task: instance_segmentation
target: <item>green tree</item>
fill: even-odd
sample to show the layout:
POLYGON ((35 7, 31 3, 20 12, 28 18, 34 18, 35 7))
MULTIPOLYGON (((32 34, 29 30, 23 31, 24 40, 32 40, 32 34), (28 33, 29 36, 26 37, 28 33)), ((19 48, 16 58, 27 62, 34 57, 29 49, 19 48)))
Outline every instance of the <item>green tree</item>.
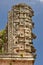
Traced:
POLYGON ((0 30, 0 49, 2 52, 2 48, 7 41, 7 31, 6 30, 2 30, 1 32, 0 30))

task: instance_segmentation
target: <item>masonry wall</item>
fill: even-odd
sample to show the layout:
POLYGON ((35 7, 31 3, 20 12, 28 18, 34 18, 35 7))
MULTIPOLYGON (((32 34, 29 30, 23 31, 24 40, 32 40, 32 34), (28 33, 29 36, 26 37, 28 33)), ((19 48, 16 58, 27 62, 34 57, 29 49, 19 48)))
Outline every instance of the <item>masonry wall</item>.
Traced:
POLYGON ((19 61, 15 60, 17 61, 13 60, 12 61, 10 60, 0 60, 0 65, 33 65, 33 61, 19 61))

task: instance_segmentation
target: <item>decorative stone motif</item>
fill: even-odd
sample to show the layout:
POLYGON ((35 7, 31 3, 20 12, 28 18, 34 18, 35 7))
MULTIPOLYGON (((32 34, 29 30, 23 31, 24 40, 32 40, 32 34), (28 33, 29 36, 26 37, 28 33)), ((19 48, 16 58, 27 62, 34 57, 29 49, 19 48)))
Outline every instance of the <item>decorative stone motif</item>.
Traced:
MULTIPOLYGON (((10 65, 20 65, 21 64, 21 65, 33 65, 34 64, 34 60, 35 60, 36 54, 35 52, 36 52, 36 49, 34 48, 32 40, 36 38, 35 34, 32 33, 32 30, 34 28, 34 23, 32 22, 32 16, 34 16, 34 12, 31 7, 25 4, 19 4, 12 7, 12 9, 8 12, 8 24, 6 30, 7 30, 7 48, 5 46, 6 50, 5 51, 7 52, 3 54, 0 54, 0 60, 2 60, 3 59, 3 61, 0 61, 0 63, 3 62, 3 65, 9 65, 10 64, 10 65), (8 61, 8 60, 10 60, 8 61), (6 50, 7 50, 7 51, 6 50)), ((2 64, 1 64, 2 65, 2 64)))
MULTIPOLYGON (((12 52, 17 54, 20 53, 19 54, 23 53, 26 54, 32 52, 30 53, 34 53, 35 49, 34 50, 33 44, 29 44, 32 43, 32 40, 37 37, 32 33, 33 26, 34 28, 34 23, 32 21, 32 17, 34 13, 31 7, 25 4, 19 4, 14 6, 13 6, 11 10, 8 14, 8 21, 9 19, 8 24, 8 41, 9 39, 8 44, 8 48, 9 54, 11 52, 12 54, 12 52), (18 50, 19 52, 16 51, 18 50), (10 23, 11 23, 11 24, 10 25, 10 23), (11 41, 11 42, 10 43, 10 41, 11 41), (32 46, 31 47, 31 45, 32 45, 32 46), (26 52, 27 51, 29 52, 26 52)), ((34 54, 33 55, 34 57, 34 54)))

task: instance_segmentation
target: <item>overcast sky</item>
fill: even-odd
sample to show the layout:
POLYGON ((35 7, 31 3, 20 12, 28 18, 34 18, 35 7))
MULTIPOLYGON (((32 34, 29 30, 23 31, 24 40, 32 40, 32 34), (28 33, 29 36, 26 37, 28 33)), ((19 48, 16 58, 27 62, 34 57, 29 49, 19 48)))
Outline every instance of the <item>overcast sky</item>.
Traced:
POLYGON ((43 0, 0 0, 0 30, 4 29, 8 20, 8 12, 11 8, 13 4, 14 5, 20 3, 25 3, 29 5, 33 8, 34 12, 34 17, 32 18, 34 23, 35 23, 35 29, 34 27, 33 31, 36 35, 37 36, 36 40, 33 40, 34 44, 35 47, 37 52, 35 53, 37 53, 37 57, 34 65, 43 65, 43 0))

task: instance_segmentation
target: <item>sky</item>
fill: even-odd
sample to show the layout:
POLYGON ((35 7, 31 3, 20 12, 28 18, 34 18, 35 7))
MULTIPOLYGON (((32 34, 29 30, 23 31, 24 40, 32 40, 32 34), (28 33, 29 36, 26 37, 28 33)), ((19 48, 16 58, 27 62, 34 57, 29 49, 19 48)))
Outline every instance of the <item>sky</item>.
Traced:
POLYGON ((36 49, 36 53, 37 55, 34 65, 42 65, 43 63, 43 0, 0 0, 0 30, 4 29, 6 25, 6 24, 8 21, 8 12, 11 8, 13 4, 14 5, 20 3, 25 3, 31 6, 34 11, 34 16, 32 17, 33 21, 35 24, 35 29, 34 27, 33 31, 36 35, 38 37, 34 40, 33 41, 34 46, 36 49))

